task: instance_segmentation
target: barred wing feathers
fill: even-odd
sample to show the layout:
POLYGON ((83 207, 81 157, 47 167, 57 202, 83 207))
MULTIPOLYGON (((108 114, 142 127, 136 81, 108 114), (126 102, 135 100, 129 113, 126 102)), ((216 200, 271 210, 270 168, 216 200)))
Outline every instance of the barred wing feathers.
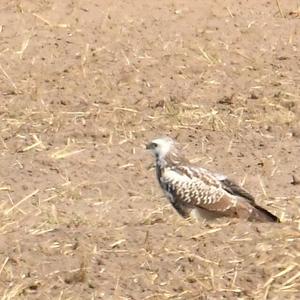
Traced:
POLYGON ((167 191, 178 201, 180 201, 190 205, 197 206, 215 211, 223 211, 236 204, 230 197, 223 197, 228 193, 222 188, 222 184, 217 179, 204 169, 184 166, 174 166, 172 167, 166 167, 163 173, 163 181, 166 185, 167 191))
POLYGON ((175 203, 176 202, 184 203, 188 206, 194 206, 211 212, 215 212, 217 216, 221 216, 238 217, 261 221, 278 221, 277 217, 255 204, 254 197, 247 192, 232 181, 226 178, 225 176, 215 175, 204 169, 190 166, 177 166, 166 167, 162 175, 162 181, 165 186, 166 192, 172 197, 171 202, 175 203))

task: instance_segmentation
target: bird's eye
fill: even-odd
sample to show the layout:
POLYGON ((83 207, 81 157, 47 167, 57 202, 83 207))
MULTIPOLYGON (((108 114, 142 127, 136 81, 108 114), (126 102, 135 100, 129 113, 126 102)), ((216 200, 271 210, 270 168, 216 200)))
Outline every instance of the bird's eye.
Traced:
POLYGON ((158 144, 153 142, 152 144, 153 148, 155 148, 159 145, 158 144))

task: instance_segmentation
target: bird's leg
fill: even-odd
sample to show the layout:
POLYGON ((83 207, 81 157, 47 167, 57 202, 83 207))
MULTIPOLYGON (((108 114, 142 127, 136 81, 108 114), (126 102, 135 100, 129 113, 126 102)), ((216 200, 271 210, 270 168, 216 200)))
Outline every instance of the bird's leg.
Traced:
POLYGON ((184 218, 186 219, 190 217, 190 208, 189 208, 185 205, 177 201, 178 202, 171 202, 172 205, 178 213, 180 215, 184 218))

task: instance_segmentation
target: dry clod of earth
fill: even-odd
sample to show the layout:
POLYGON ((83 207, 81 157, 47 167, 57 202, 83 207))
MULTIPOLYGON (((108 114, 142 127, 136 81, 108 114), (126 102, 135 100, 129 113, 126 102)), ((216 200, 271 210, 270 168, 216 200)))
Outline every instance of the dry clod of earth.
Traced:
POLYGON ((300 274, 299 269, 300 241, 299 139, 300 113, 299 9, 296 1, 248 1, 138 0, 128 1, 96 0, 76 1, 66 0, 12 1, 2 0, 0 4, 0 197, 0 296, 1 300, 22 299, 179 299, 300 299, 300 274), (226 174, 253 193, 258 203, 280 217, 282 224, 252 224, 244 221, 234 222, 228 219, 206 224, 199 224, 178 217, 164 198, 154 178, 151 158, 144 149, 145 142, 163 134, 176 138, 192 161, 205 168, 226 174))

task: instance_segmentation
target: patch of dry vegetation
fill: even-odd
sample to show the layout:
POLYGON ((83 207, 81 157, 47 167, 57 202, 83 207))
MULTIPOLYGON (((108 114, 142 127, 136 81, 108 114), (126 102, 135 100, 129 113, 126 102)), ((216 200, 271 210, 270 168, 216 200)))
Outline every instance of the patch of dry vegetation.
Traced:
POLYGON ((80 6, 71 2, 45 1, 2 4, 3 25, 0 29, 5 44, 0 50, 0 63, 2 99, 1 109, 0 254, 0 299, 204 299, 238 298, 245 299, 298 299, 300 287, 299 258, 300 254, 299 163, 299 62, 294 53, 300 47, 294 36, 299 29, 297 24, 274 17, 271 12, 286 16, 279 0, 275 8, 254 0, 246 7, 231 1, 225 8, 216 2, 204 5, 180 1, 150 4, 142 2, 116 5, 109 2, 88 1, 80 6), (193 161, 215 170, 229 172, 243 184, 247 184, 260 203, 279 216, 284 224, 250 224, 242 221, 222 220, 214 224, 199 224, 179 218, 162 197, 156 184, 151 162, 144 150, 144 145, 153 135, 170 134, 181 142, 193 161), (16 15, 26 25, 19 36, 16 15), (275 27, 281 39, 274 36, 275 27))

